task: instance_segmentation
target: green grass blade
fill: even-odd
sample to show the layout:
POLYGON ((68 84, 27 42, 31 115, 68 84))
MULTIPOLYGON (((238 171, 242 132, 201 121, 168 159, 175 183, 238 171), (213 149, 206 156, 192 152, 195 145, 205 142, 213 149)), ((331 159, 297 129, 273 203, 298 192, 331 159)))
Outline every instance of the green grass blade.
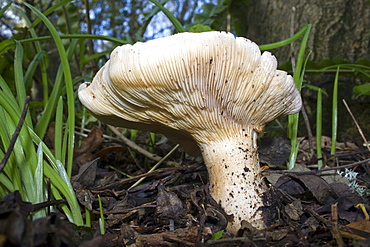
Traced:
POLYGON ((15 112, 16 114, 15 118, 16 117, 20 117, 21 113, 21 111, 19 107, 18 108, 17 100, 13 97, 13 93, 1 75, 0 76, 0 88, 1 86, 0 95, 0 104, 8 109, 12 109, 7 111, 10 112, 15 112))
MULTIPOLYGON (((296 84, 298 90, 300 93, 302 87, 304 67, 303 65, 306 59, 304 58, 305 56, 306 48, 310 32, 312 25, 308 24, 304 34, 298 54, 296 66, 294 70, 293 78, 296 84)), ((292 169, 294 168, 297 155, 298 151, 298 146, 297 139, 298 129, 299 113, 288 116, 288 136, 291 140, 291 147, 292 147, 288 163, 288 169, 292 169)))
POLYGON ((24 76, 24 83, 26 88, 30 88, 31 86, 32 81, 34 73, 35 73, 36 69, 39 65, 42 60, 45 53, 45 51, 40 51, 40 52, 36 54, 36 55, 28 66, 27 70, 24 76))
POLYGON ((7 3, 1 10, 0 8, 0 15, 1 17, 10 6, 11 6, 12 2, 7 3))
POLYGON ((97 53, 94 54, 85 58, 81 59, 80 64, 81 62, 81 66, 86 64, 90 62, 90 61, 101 57, 107 54, 109 54, 113 51, 112 50, 108 50, 106 51, 105 51, 97 53))
MULTIPOLYGON (((42 143, 40 143, 37 149, 37 165, 35 173, 36 194, 37 200, 35 203, 40 203, 45 201, 45 196, 44 198, 45 192, 44 180, 43 161, 44 163, 43 156, 43 147, 42 143)), ((44 217, 48 214, 45 208, 43 209, 38 211, 34 213, 34 218, 39 218, 44 217)))
MULTIPOLYGON (((70 0, 65 0, 57 2, 55 4, 51 4, 53 5, 45 11, 44 11, 43 15, 46 16, 47 16, 52 13, 57 9, 62 6, 72 1, 70 0)), ((36 19, 30 26, 30 28, 34 28, 37 24, 41 22, 41 18, 40 17, 36 19)))
MULTIPOLYGON (((20 175, 18 171, 18 167, 15 164, 14 157, 11 156, 5 166, 2 174, 6 175, 9 180, 11 181, 12 185, 11 187, 9 184, 6 186, 10 191, 19 190, 22 196, 23 196, 23 192, 22 188, 20 175)), ((7 128, 8 124, 6 123, 7 119, 4 117, 7 113, 3 107, 2 108, 2 104, 0 101, 0 113, 2 117, 0 119, 0 126, 2 126, 2 128, 0 128, 0 144, 4 147, 8 147, 9 143, 10 135, 7 128)), ((2 157, 4 157, 4 153, 0 150, 2 155, 2 157)), ((0 181, 3 183, 3 180, 0 181)))
POLYGON ((0 44, 0 55, 11 49, 15 47, 15 43, 16 44, 14 39, 9 39, 2 41, 0 44))
POLYGON ((177 32, 181 33, 182 32, 186 32, 186 30, 175 16, 161 4, 158 2, 154 0, 149 0, 158 7, 167 17, 172 23, 177 31, 177 32))
POLYGON ((370 72, 369 74, 370 67, 365 65, 357 64, 338 64, 334 65, 328 66, 318 70, 313 70, 309 72, 334 72, 337 70, 338 66, 341 68, 341 72, 358 72, 370 79, 370 72))
POLYGON ((70 221, 78 225, 83 225, 83 222, 81 214, 79 205, 76 198, 74 191, 69 181, 69 179, 64 167, 60 161, 56 160, 53 154, 50 150, 35 132, 31 128, 27 128, 30 134, 34 143, 38 145, 43 145, 43 152, 50 163, 44 162, 44 176, 50 179, 52 186, 52 192, 55 199, 61 199, 66 198, 68 205, 62 205, 61 207, 63 211, 67 216, 70 221))
POLYGON ((306 25, 294 35, 284 40, 277 42, 269 44, 261 45, 259 45, 259 49, 263 51, 265 50, 269 50, 284 46, 289 44, 295 41, 300 38, 308 32, 311 27, 310 28, 310 24, 306 25))
POLYGON ((67 200, 70 206, 73 210, 71 210, 74 221, 77 225, 83 225, 83 222, 81 214, 79 205, 72 186, 70 182, 70 179, 69 174, 67 174, 63 165, 58 159, 56 163, 58 167, 58 173, 62 179, 63 179, 66 186, 65 188, 67 193, 65 193, 66 197, 67 200))
MULTIPOLYGON (((72 79, 71 72, 69 64, 68 57, 61 39, 57 31, 52 23, 42 13, 32 6, 30 4, 24 3, 27 7, 31 9, 43 22, 50 32, 53 38, 58 51, 63 69, 67 97, 68 111, 68 125, 69 129, 68 136, 68 145, 71 150, 74 146, 74 141, 75 137, 74 134, 75 120, 74 115, 75 117, 74 95, 72 79)), ((67 167, 72 166, 73 160, 73 150, 72 152, 68 152, 67 161, 67 167)), ((69 177, 72 175, 68 173, 69 177)))
POLYGON ((43 143, 44 146, 43 149, 44 154, 49 161, 51 166, 56 169, 57 168, 55 164, 56 164, 56 160, 54 154, 49 150, 45 144, 32 128, 28 127, 28 130, 32 140, 34 144, 38 144, 43 143))
MULTIPOLYGON (((34 173, 33 167, 37 165, 32 163, 37 159, 30 159, 29 155, 30 151, 22 148, 26 147, 25 142, 25 134, 25 130, 22 128, 17 140, 13 148, 12 153, 9 160, 11 162, 5 166, 6 169, 9 164, 13 164, 12 170, 13 174, 11 175, 11 179, 16 183, 20 190, 23 199, 32 202, 36 202, 36 189, 34 181, 34 173), (14 174, 15 173, 19 173, 19 175, 14 174), (18 175, 20 180, 17 179, 18 175)), ((12 117, 7 113, 3 112, 0 133, 3 144, 5 148, 9 147, 10 141, 15 130, 19 119, 15 123, 12 117)))
MULTIPOLYGON (((48 76, 46 70, 46 63, 44 58, 40 60, 41 80, 43 87, 43 98, 44 102, 47 102, 48 98, 48 76)), ((28 17, 27 12, 26 14, 24 10, 17 6, 16 8, 22 17, 25 21, 28 27, 28 30, 31 35, 33 39, 37 38, 38 36, 34 28, 31 28, 31 22, 28 17)), ((41 53, 43 50, 41 45, 39 41, 33 42, 37 52, 37 53, 41 53)))
MULTIPOLYGON (((78 39, 83 40, 88 39, 103 40, 112 42, 118 44, 118 45, 131 44, 131 42, 108 36, 101 35, 85 34, 64 34, 59 36, 62 39, 78 39)), ((43 37, 38 37, 20 40, 19 41, 19 42, 24 43, 36 42, 41 41, 53 40, 53 36, 41 36, 43 37)))
POLYGON ((321 89, 319 89, 317 95, 316 115, 316 147, 318 162, 318 169, 322 169, 323 167, 323 161, 321 160, 322 156, 321 138, 322 136, 322 93, 321 89))
POLYGON ((308 26, 302 40, 300 48, 298 54, 297 62, 293 77, 296 84, 297 88, 300 92, 301 89, 302 83, 302 70, 304 70, 303 64, 305 61, 305 54, 308 41, 308 40, 312 26, 312 24, 308 24, 307 26, 308 26))
POLYGON ((15 55, 14 64, 14 77, 16 86, 16 90, 18 105, 23 105, 24 102, 27 95, 26 94, 26 90, 24 82, 23 73, 23 64, 22 66, 23 60, 23 56, 24 52, 23 47, 17 40, 16 43, 15 55))
POLYGON ((55 158, 63 162, 65 159, 62 153, 63 126, 63 99, 60 95, 59 100, 57 106, 55 118, 54 133, 54 146, 55 158))
POLYGON ((149 135, 150 147, 149 145, 148 151, 152 153, 154 153, 154 148, 155 144, 156 134, 152 132, 150 132, 149 135))
MULTIPOLYGON (((16 190, 16 187, 14 187, 13 181, 9 179, 9 178, 4 172, 0 174, 0 182, 1 180, 0 187, 0 196, 1 198, 5 196, 7 194, 11 192, 16 190)), ((0 156, 0 157, 4 157, 2 156, 0 156)), ((1 149, 0 151, 1 153, 1 149)))
MULTIPOLYGON (((73 146, 71 150, 70 147, 68 144, 68 133, 70 133, 69 126, 70 125, 66 125, 65 128, 61 150, 62 150, 62 157, 66 157, 67 156, 67 152, 73 152, 73 146)), ((69 164, 66 165, 67 175, 68 173, 70 178, 71 177, 72 171, 72 162, 69 166, 69 164)), ((67 117, 67 121, 68 123, 68 119, 67 117)), ((66 158, 62 159, 65 160, 65 159, 66 158)), ((65 163, 66 162, 62 163, 65 164, 65 163)))
POLYGON ((100 234, 104 235, 105 233, 105 220, 103 212, 103 208, 101 199, 99 193, 98 196, 99 210, 100 214, 99 223, 100 230, 100 234))
MULTIPOLYGON (((63 82, 64 84, 63 75, 63 65, 60 65, 58 69, 57 74, 54 81, 53 89, 48 100, 46 107, 43 113, 38 120, 37 125, 36 123, 35 129, 36 133, 41 137, 39 138, 43 138, 53 115, 55 114, 55 108, 59 99, 63 92, 63 82)), ((73 40, 70 44, 67 51, 67 56, 68 60, 72 58, 73 54, 74 51, 77 44, 77 40, 73 40)), ((73 80, 72 83, 73 85, 73 80)))
POLYGON ((334 80, 332 108, 332 137, 331 154, 335 154, 336 152, 337 133, 338 123, 338 86, 339 76, 340 66, 338 66, 337 69, 336 75, 334 80))

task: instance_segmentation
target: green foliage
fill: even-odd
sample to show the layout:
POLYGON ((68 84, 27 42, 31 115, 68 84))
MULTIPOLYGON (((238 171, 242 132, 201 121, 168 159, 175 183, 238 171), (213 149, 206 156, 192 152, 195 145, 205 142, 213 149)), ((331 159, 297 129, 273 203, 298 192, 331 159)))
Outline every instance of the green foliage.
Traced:
MULTIPOLYGON (((166 15, 177 32, 204 32, 214 30, 235 31, 237 35, 245 34, 248 25, 243 20, 244 10, 250 0, 218 0, 217 4, 207 3, 202 6, 201 13, 197 14, 191 23, 176 18, 173 13, 163 6, 170 0, 155 1, 151 0, 150 8, 144 8, 147 1, 93 1, 97 7, 102 9, 101 13, 94 13, 99 17, 96 21, 109 20, 111 36, 81 33, 82 19, 81 21, 82 8, 86 8, 82 2, 63 0, 54 2, 43 12, 26 2, 21 7, 8 2, 0 11, 0 16, 10 9, 24 20, 26 27, 17 28, 12 38, 0 41, 0 112, 1 116, 0 121, 0 159, 2 159, 10 144, 11 137, 20 119, 26 98, 37 85, 41 88, 42 94, 30 103, 30 108, 11 156, 0 176, 0 197, 15 190, 20 190, 23 199, 35 203, 47 200, 46 179, 50 179, 52 196, 56 199, 64 199, 68 202, 60 206, 70 221, 79 225, 83 224, 80 208, 70 182, 75 142, 74 130, 77 118, 83 127, 95 119, 76 100, 76 84, 83 80, 90 81, 96 67, 93 62, 102 62, 115 46, 145 40, 145 33, 150 22, 161 11, 166 15), (55 123, 54 142, 53 153, 43 141, 48 127, 53 120, 55 123), (85 44, 88 40, 100 41, 98 53, 85 44), (122 26, 125 21, 131 25, 129 31, 122 26), (122 8, 112 8, 118 3, 122 8), (127 2, 131 2, 131 9, 128 9, 127 2), (119 38, 123 32, 125 37, 119 38), (104 3, 110 8, 105 9, 104 3), (226 25, 231 19, 231 25, 226 25)), ((319 65, 309 63, 306 54, 307 42, 312 25, 305 26, 293 36, 279 42, 260 46, 260 50, 269 50, 300 41, 301 44, 293 74, 298 90, 302 87, 303 77, 306 72, 315 73, 336 72, 333 93, 333 111, 332 135, 334 145, 336 140, 338 80, 339 73, 359 76, 366 81, 370 80, 370 64, 365 61, 354 64, 341 61, 336 63, 325 61, 319 65)), ((288 117, 288 135, 292 141, 292 150, 288 164, 288 168, 293 168, 298 150, 297 138, 299 113, 288 117)), ((322 122, 321 94, 328 95, 325 91, 313 85, 304 85, 318 92, 317 111, 317 138, 321 135, 319 126, 322 122)), ((354 93, 360 95, 370 95, 370 84, 365 83, 352 88, 354 93)), ((35 218, 45 215, 47 211, 43 210, 31 216, 35 218)), ((221 238, 223 231, 214 234, 213 239, 221 238)), ((151 132, 150 138, 153 144, 156 138, 151 132)))
POLYGON ((206 3, 202 5, 202 11, 194 16, 194 19, 190 26, 196 24, 201 24, 209 27, 213 30, 233 31, 236 35, 241 36, 246 36, 248 28, 247 17, 246 12, 249 5, 250 0, 218 0, 216 4, 210 3, 206 3))
MULTIPOLYGON (((0 194, 2 196, 15 190, 19 190, 24 200, 34 203, 43 202, 52 198, 47 198, 48 187, 46 183, 46 177, 50 180, 52 197, 56 199, 64 199, 68 202, 60 206, 68 218, 68 219, 78 225, 83 225, 80 208, 70 182, 70 172, 72 164, 74 141, 74 112, 75 97, 69 63, 68 52, 66 52, 58 33, 51 22, 40 12, 32 6, 25 3, 40 19, 49 30, 59 53, 61 64, 60 71, 57 75, 60 79, 53 91, 52 97, 46 97, 47 103, 44 113, 35 126, 32 116, 39 117, 29 109, 19 136, 12 151, 10 158, 5 165, 4 172, 0 174, 1 181, 0 194), (46 130, 55 113, 54 108, 58 100, 56 124, 59 130, 55 131, 56 144, 54 149, 55 155, 46 147, 42 140, 46 130), (67 110, 71 118, 63 118, 63 96, 67 97, 67 110), (65 123, 67 128, 63 135, 62 130, 65 123)), ((8 85, 8 77, 0 77, 0 110, 3 117, 0 121, 0 136, 1 140, 0 147, 0 159, 4 158, 5 151, 9 148, 11 137, 19 121, 25 100, 36 74, 37 68, 41 66, 41 74, 47 71, 46 52, 38 42, 34 39, 33 44, 37 52, 23 48, 28 45, 14 39, 9 39, 0 43, 4 55, 10 56, 14 54, 13 60, 14 76, 9 78, 14 80, 14 91, 8 85), (25 57, 30 58, 28 66, 24 68, 25 57), (14 49, 12 53, 7 52, 14 49)), ((47 215, 45 209, 31 215, 36 218, 47 215)), ((30 36, 37 37, 37 36, 28 20, 30 36)), ((18 9, 20 14, 27 19, 23 10, 18 9)), ((47 88, 43 89, 48 92, 47 88)))
POLYGON ((365 83, 367 84, 364 84, 353 87, 353 93, 360 95, 370 95, 370 85, 369 83, 365 83))
POLYGON ((66 4, 57 9, 56 13, 57 13, 59 17, 57 21, 57 25, 58 25, 60 31, 66 34, 78 33, 79 31, 79 23, 80 25, 79 18, 79 9, 71 2, 70 2, 66 4))
MULTIPOLYGON (((79 206, 75 197, 74 192, 66 175, 64 167, 60 163, 33 130, 33 125, 29 113, 25 119, 24 124, 14 148, 10 158, 6 164, 4 170, 0 175, 1 184, 0 189, 0 195, 3 196, 12 191, 19 190, 24 200, 34 203, 39 203, 47 200, 46 196, 47 188, 45 178, 49 178, 51 185, 51 191, 55 199, 67 199, 67 204, 61 206, 69 220, 79 225, 82 225, 82 218, 80 212, 79 206), (47 160, 43 159, 45 154, 47 160), (32 146, 33 142, 37 146, 32 146)), ((24 90, 21 70, 17 70, 17 80, 21 80, 17 84, 17 98, 13 96, 13 93, 7 85, 4 79, 0 76, 0 110, 3 117, 0 120, 0 133, 1 141, 0 158, 4 159, 4 151, 9 147, 11 136, 15 129, 20 119, 21 113, 23 109, 23 103, 16 99, 21 99, 24 90)), ((36 218, 46 215, 46 211, 42 210, 32 216, 36 218)), ((15 68, 19 67, 18 60, 22 59, 18 57, 15 60, 15 68)), ((20 44, 17 49, 21 50, 20 44)))
POLYGON ((201 13, 195 15, 194 19, 194 23, 199 24, 201 24, 209 26, 213 29, 216 30, 220 30, 224 20, 227 13, 228 8, 231 4, 231 0, 219 0, 217 4, 207 3, 203 4, 201 13))
MULTIPOLYGON (((288 38, 284 40, 277 42, 269 44, 261 45, 259 46, 260 50, 264 51, 265 50, 269 50, 274 49, 291 44, 293 42, 303 37, 306 37, 304 41, 308 36, 307 37, 305 35, 309 34, 310 30, 312 26, 311 24, 307 24, 295 34, 288 38)), ((304 55, 305 51, 305 46, 303 51, 302 49, 302 52, 304 55)))
MULTIPOLYGON (((157 15, 161 10, 161 8, 156 5, 156 6, 148 10, 143 12, 144 17, 142 21, 144 22, 136 32, 135 35, 135 39, 139 41, 143 41, 143 37, 146 30, 149 24, 156 14, 157 15)), ((158 2, 161 6, 162 7, 169 1, 167 0, 163 0, 158 2)))
MULTIPOLYGON (((41 102, 32 101, 18 139, 15 144, 10 157, 0 175, 0 197, 4 196, 12 191, 19 190, 23 199, 32 203, 39 203, 52 199, 65 199, 67 203, 59 205, 69 220, 79 225, 83 225, 82 217, 79 204, 70 181, 71 176, 75 139, 74 134, 76 110, 75 106, 76 102, 75 84, 83 78, 90 80, 90 78, 74 75, 71 66, 74 58, 78 57, 81 62, 78 69, 83 69, 94 59, 104 56, 107 52, 90 55, 85 54, 84 39, 97 39, 109 41, 120 44, 124 44, 128 42, 116 38, 97 35, 77 34, 79 29, 78 12, 73 4, 68 1, 60 1, 42 13, 34 6, 24 3, 37 18, 33 23, 23 9, 16 5, 14 14, 19 14, 25 21, 28 28, 21 29, 13 38, 0 41, 0 56, 7 59, 0 60, 0 110, 2 117, 0 121, 0 159, 4 158, 5 153, 9 148, 12 135, 19 121, 26 96, 30 94, 35 82, 41 83, 42 89, 41 102), (55 121, 54 136, 54 148, 53 153, 42 140, 51 121, 55 121), (51 54, 47 51, 51 45, 57 52, 53 59, 61 62, 49 63, 51 54), (59 13, 58 26, 54 25, 51 18, 46 17, 56 11, 59 13), (50 35, 40 36, 35 30, 41 26, 43 30, 47 30, 50 35), (50 180, 52 198, 47 197, 48 186, 46 180, 50 180), (55 73, 50 69, 56 68, 55 73)), ((30 217, 35 218, 46 216, 47 212, 45 209, 35 213, 30 217)), ((6 12, 2 8, 1 13, 6 12)), ((7 8, 12 5, 8 3, 7 8)))
POLYGON ((221 238, 224 232, 222 229, 221 231, 219 231, 213 234, 211 238, 209 239, 212 240, 217 240, 221 238))
POLYGON ((187 31, 185 29, 176 17, 174 17, 174 15, 161 4, 158 2, 154 0, 149 0, 153 3, 163 12, 172 23, 178 32, 183 32, 187 31))
POLYGON ((336 147, 338 127, 338 89, 339 75, 340 67, 338 66, 335 77, 333 90, 332 105, 332 140, 331 153, 332 155, 336 153, 336 147))
POLYGON ((201 32, 205 32, 212 31, 212 29, 208 26, 200 24, 197 24, 195 25, 191 27, 190 27, 189 31, 192 32, 196 33, 201 32))
MULTIPOLYGON (((370 81, 370 60, 360 60, 355 63, 349 63, 346 61, 335 61, 325 60, 319 63, 308 62, 307 66, 306 71, 313 74, 330 72, 328 73, 336 73, 338 68, 341 75, 344 75, 350 77, 354 77, 362 81, 370 81)), ((353 93, 359 96, 364 95, 370 95, 370 83, 364 83, 360 85, 353 86, 353 93)))
POLYGON ((100 215, 99 220, 99 224, 100 232, 103 236, 105 233, 105 220, 103 212, 103 208, 102 203, 100 196, 101 195, 98 195, 99 209, 100 215))
POLYGON ((318 169, 322 169, 323 168, 322 153, 321 143, 322 131, 322 91, 319 87, 317 95, 316 114, 316 149, 318 161, 318 169))

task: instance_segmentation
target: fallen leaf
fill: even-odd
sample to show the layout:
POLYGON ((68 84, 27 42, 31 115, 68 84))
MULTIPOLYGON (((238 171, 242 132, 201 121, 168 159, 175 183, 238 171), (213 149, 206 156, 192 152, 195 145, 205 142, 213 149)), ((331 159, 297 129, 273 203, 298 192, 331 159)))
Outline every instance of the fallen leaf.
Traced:
POLYGON ((95 181, 98 158, 93 160, 88 162, 84 164, 80 167, 77 175, 73 176, 72 180, 73 186, 76 189, 88 189, 92 187, 93 187, 95 181))
POLYGON ((284 209, 287 215, 293 220, 294 220, 298 221, 303 213, 303 208, 301 202, 302 201, 298 199, 289 204, 285 205, 285 207, 284 209))
POLYGON ((165 189, 165 188, 162 183, 158 187, 158 193, 157 197, 156 202, 157 203, 156 212, 159 218, 166 221, 171 220, 171 219, 175 221, 175 223, 181 223, 185 213, 184 205, 177 195, 173 192, 165 189))

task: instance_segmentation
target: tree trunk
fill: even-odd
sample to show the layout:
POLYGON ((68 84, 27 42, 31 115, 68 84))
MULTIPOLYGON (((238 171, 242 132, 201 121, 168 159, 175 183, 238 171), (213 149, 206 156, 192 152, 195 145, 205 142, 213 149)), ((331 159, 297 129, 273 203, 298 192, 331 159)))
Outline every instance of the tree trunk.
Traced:
MULTIPOLYGON (((307 49, 307 51, 312 51, 309 60, 317 62, 327 59, 335 61, 343 59, 350 62, 355 62, 361 59, 369 59, 369 53, 370 43, 369 39, 370 29, 370 2, 367 0, 312 0, 308 1, 304 0, 261 0, 259 1, 251 1, 246 14, 248 17, 248 34, 245 36, 259 44, 266 44, 282 40, 289 37, 305 25, 310 23, 313 25, 307 49)), ((290 62, 290 58, 292 53, 289 45, 273 51, 280 63, 290 62)), ((299 48, 299 42, 295 43, 293 56, 297 53, 299 48)))

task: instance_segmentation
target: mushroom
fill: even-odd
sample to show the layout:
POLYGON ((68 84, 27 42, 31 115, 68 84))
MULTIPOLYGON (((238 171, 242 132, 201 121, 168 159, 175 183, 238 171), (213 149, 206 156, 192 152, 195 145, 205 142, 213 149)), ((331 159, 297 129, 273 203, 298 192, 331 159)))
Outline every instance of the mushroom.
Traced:
POLYGON ((124 45, 114 49, 109 60, 98 72, 91 83, 85 83, 80 86, 78 94, 80 100, 97 119, 112 125, 162 133, 172 140, 182 145, 186 152, 195 155, 201 154, 208 170, 211 196, 222 206, 226 213, 234 215, 228 225, 228 232, 237 233, 243 220, 248 222, 258 230, 266 227, 266 217, 263 211, 268 205, 264 198, 269 189, 262 178, 257 149, 257 135, 267 123, 282 115, 298 113, 302 104, 300 95, 291 76, 283 71, 277 70, 277 59, 268 52, 261 53, 257 45, 249 40, 229 33, 212 31, 203 33, 181 33, 143 43, 139 42, 133 45, 124 45))

